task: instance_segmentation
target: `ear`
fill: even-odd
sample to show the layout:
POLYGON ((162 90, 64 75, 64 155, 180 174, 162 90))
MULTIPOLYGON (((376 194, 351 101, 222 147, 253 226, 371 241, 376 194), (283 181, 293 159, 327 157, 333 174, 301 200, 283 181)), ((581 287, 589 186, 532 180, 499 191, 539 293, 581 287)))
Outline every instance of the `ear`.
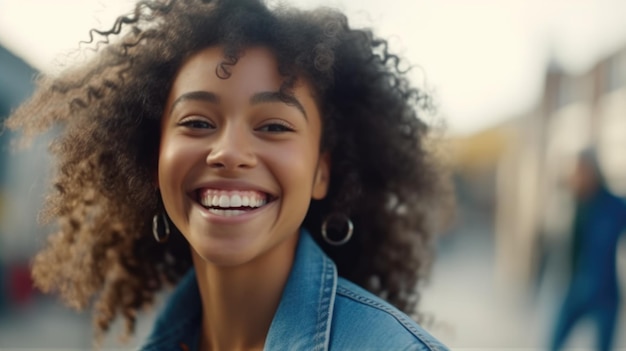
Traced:
POLYGON ((327 193, 330 180, 330 154, 326 152, 326 153, 321 154, 318 163, 313 186, 312 194, 312 198, 316 200, 323 199, 327 193))

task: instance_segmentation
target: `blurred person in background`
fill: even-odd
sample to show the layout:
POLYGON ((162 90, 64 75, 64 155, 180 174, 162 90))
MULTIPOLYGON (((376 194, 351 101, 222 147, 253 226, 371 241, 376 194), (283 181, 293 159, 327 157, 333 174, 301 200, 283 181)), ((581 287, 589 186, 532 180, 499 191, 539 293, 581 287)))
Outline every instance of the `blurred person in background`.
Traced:
POLYGON ((626 230, 626 202, 610 192, 600 169, 596 152, 592 149, 587 149, 579 153, 570 184, 576 202, 571 237, 571 250, 568 263, 571 273, 566 295, 559 314, 554 332, 551 348, 554 351, 562 349, 573 328, 585 317, 591 318, 597 328, 597 349, 603 351, 611 350, 616 329, 620 303, 620 296, 616 263, 617 247, 620 235, 626 230))

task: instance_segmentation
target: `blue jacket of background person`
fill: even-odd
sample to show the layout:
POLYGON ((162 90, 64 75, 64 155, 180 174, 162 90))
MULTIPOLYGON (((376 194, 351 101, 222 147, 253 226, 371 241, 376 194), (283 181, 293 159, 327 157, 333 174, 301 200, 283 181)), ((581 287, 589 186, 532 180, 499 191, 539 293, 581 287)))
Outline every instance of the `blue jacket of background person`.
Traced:
MULTIPOLYGON (((364 289, 338 276, 336 267, 306 231, 302 229, 293 266, 265 342, 265 350, 414 350, 443 351, 448 349, 402 312, 364 289)), ((201 301, 194 270, 192 269, 180 281, 157 320, 150 335, 141 350, 149 351, 164 350, 184 350, 197 351, 201 322, 201 301)))
POLYGON ((626 203, 620 198, 612 194, 605 187, 600 187, 593 197, 581 204, 577 212, 577 221, 575 228, 578 243, 576 252, 571 286, 583 300, 600 301, 606 302, 619 300, 619 287, 616 266, 616 257, 619 238, 626 228, 626 203))

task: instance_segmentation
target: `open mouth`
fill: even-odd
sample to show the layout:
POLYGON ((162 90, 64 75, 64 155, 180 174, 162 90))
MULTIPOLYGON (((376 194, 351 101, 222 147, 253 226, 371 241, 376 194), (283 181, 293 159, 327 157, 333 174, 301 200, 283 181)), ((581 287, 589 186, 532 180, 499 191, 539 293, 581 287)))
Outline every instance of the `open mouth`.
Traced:
POLYGON ((205 208, 211 213, 217 215, 227 217, 236 216, 251 212, 261 208, 265 206, 277 198, 270 194, 254 190, 229 190, 207 189, 198 189, 196 192, 196 197, 199 204, 205 208))

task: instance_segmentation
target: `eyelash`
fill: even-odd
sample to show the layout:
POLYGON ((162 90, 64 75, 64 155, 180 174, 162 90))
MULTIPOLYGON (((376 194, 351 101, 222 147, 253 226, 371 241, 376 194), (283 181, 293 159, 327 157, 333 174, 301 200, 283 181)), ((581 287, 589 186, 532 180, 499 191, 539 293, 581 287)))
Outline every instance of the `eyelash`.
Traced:
POLYGON ((276 133, 291 132, 295 131, 293 127, 285 122, 279 121, 273 121, 269 123, 267 123, 257 129, 258 130, 262 132, 276 133), (279 130, 267 130, 267 128, 271 127, 275 127, 277 126, 281 129, 279 130))
MULTIPOLYGON (((293 127, 287 123, 282 121, 273 121, 268 123, 267 123, 256 129, 256 130, 261 132, 276 133, 293 132, 295 131, 293 127), (279 126, 279 131, 274 129, 279 126), (275 130, 269 130, 270 128, 275 130)), ((183 120, 178 123, 178 125, 192 129, 215 129, 214 125, 208 121, 204 119, 189 118, 183 120)))
POLYGON ((214 129, 215 127, 213 124, 206 120, 202 119, 199 119, 191 118, 189 119, 185 119, 179 122, 178 125, 181 126, 187 127, 193 129, 214 129))

